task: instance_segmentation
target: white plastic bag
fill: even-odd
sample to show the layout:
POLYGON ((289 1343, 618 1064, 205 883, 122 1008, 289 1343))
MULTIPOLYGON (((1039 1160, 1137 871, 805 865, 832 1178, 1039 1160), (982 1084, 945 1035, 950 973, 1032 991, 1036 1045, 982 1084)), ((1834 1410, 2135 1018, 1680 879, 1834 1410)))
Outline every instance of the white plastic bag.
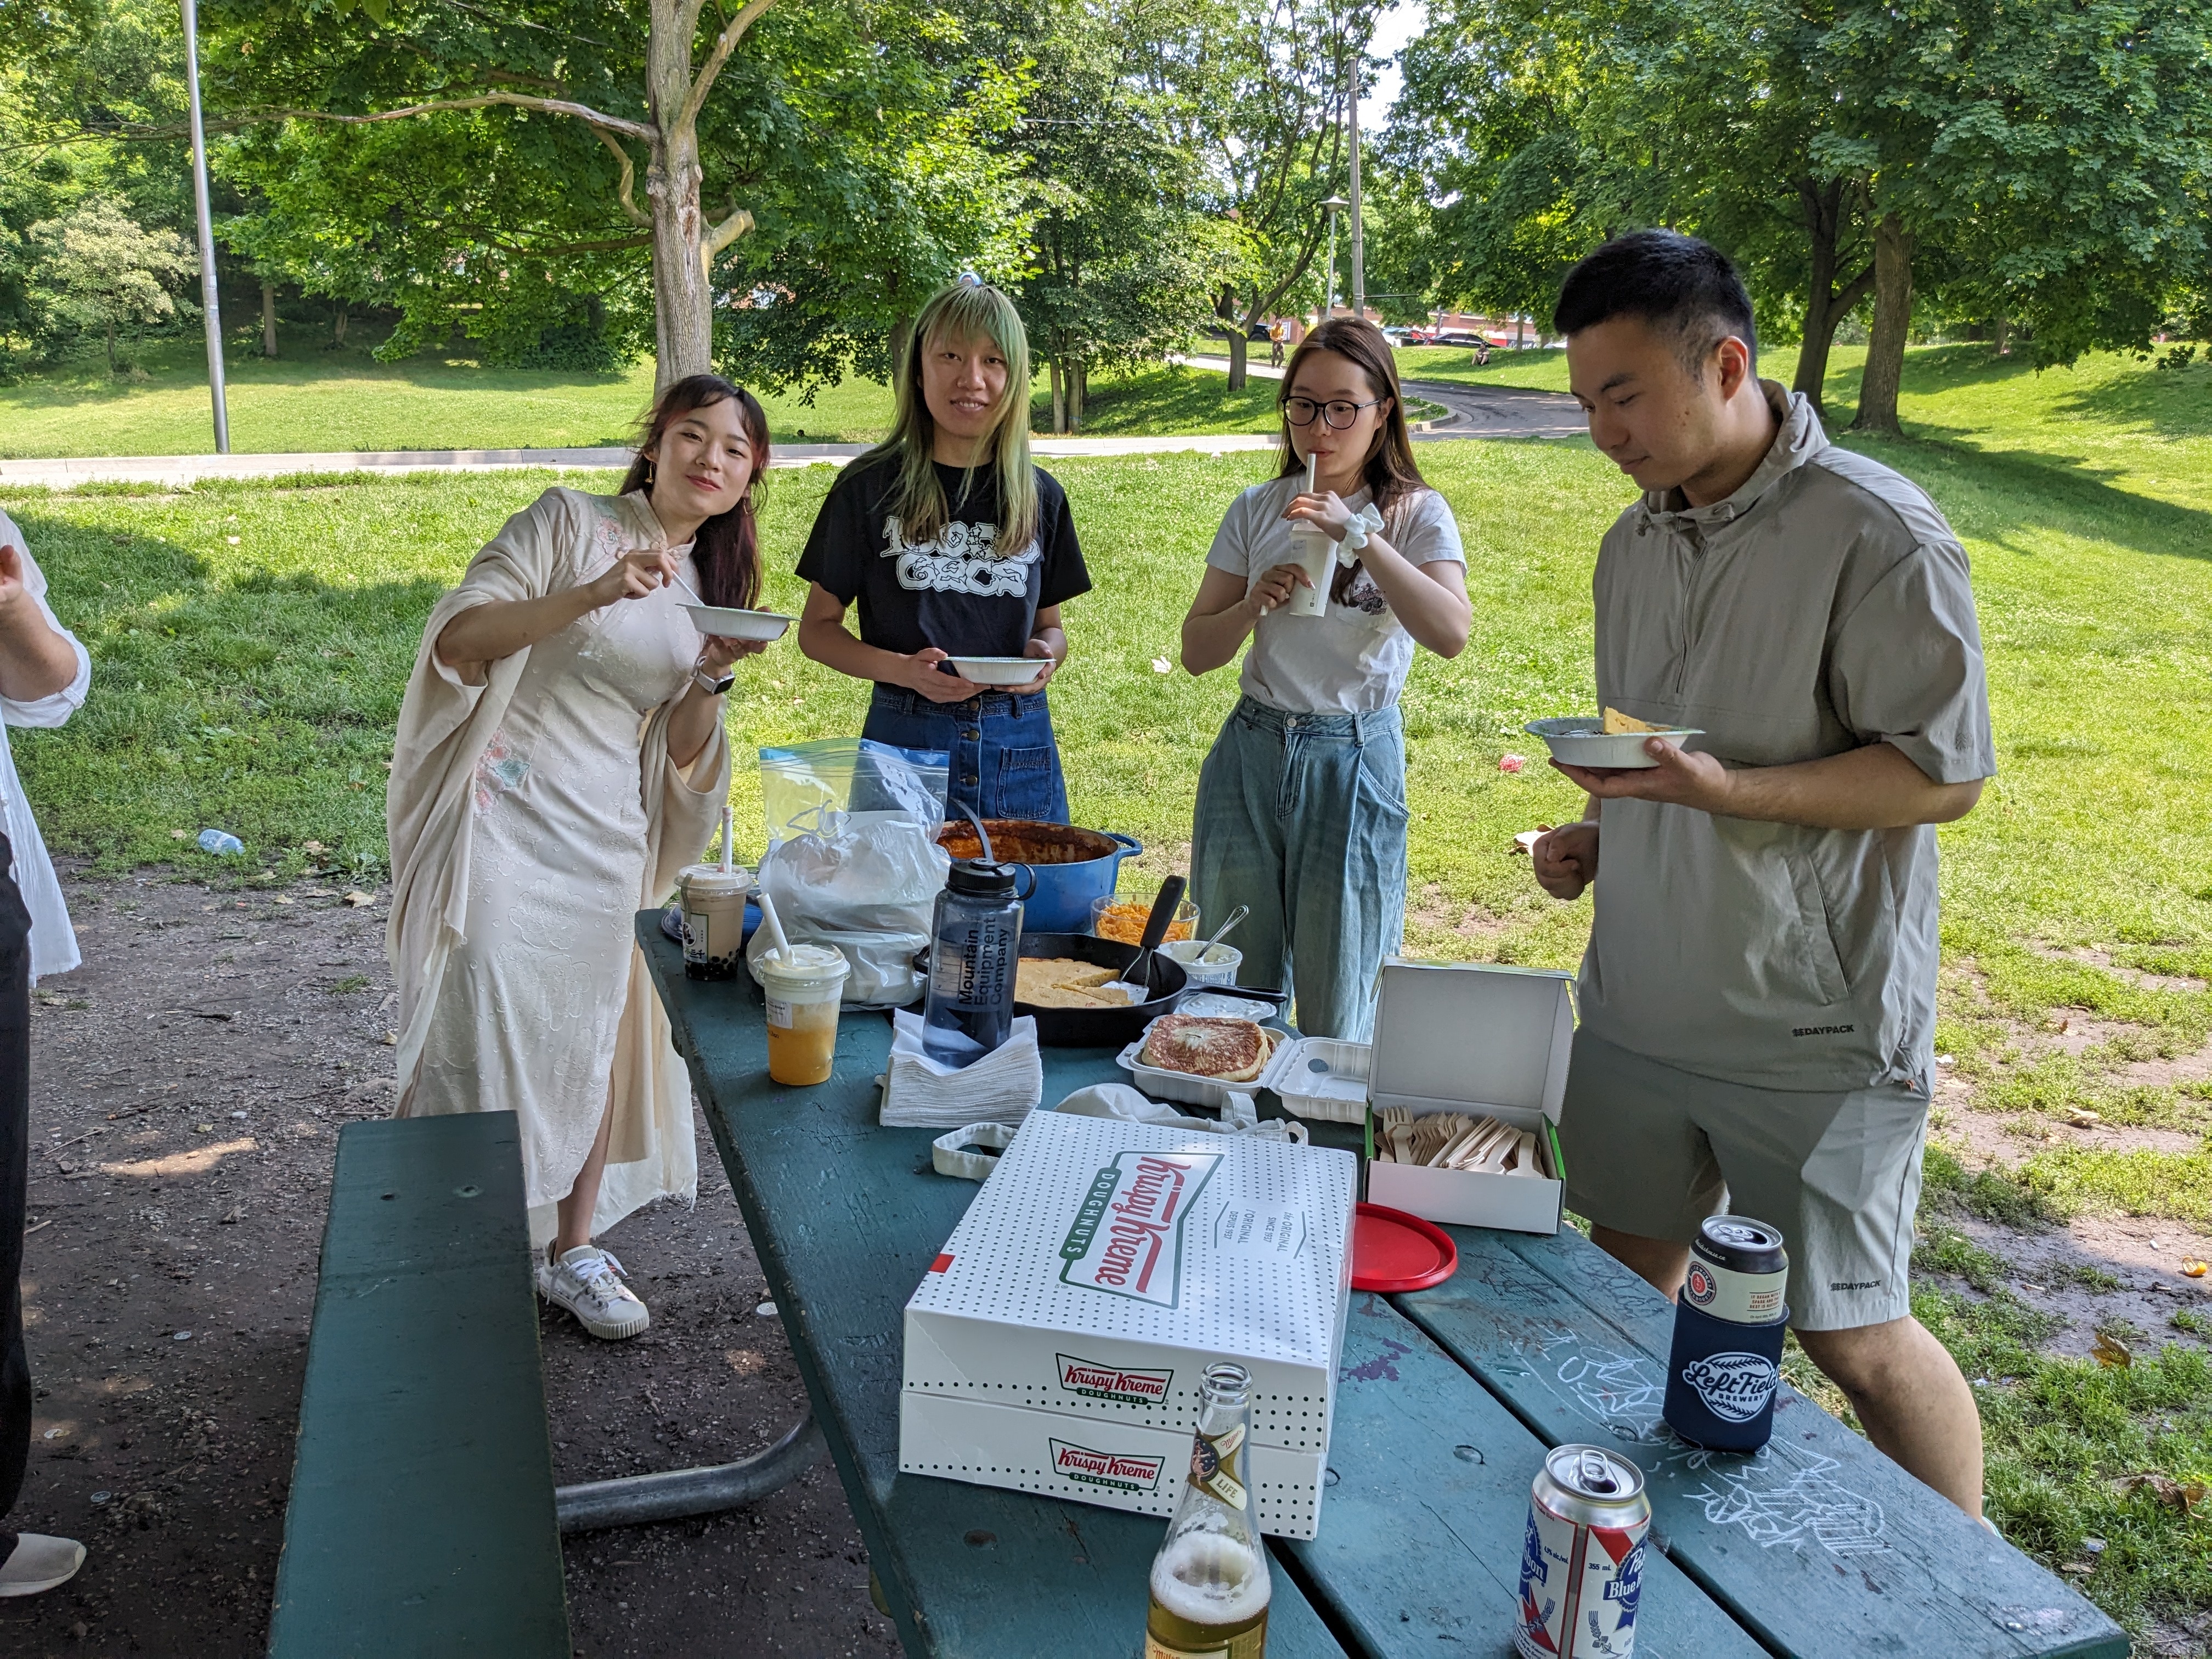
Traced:
MULTIPOLYGON (((945 882, 950 857, 911 817, 897 811, 846 813, 823 809, 816 825, 771 848, 759 866, 757 878, 790 941, 835 945, 851 965, 842 998, 848 1007, 906 1006, 921 995, 924 982, 914 968, 915 957, 928 945, 935 902, 945 882)), ((764 927, 748 942, 749 965, 772 946, 764 927)))

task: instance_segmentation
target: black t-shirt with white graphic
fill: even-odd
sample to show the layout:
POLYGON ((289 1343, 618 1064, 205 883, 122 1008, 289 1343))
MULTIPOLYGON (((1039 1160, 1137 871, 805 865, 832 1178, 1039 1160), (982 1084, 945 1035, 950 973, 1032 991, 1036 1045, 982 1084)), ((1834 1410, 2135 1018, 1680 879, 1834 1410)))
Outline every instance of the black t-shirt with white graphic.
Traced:
POLYGON ((996 476, 980 467, 972 476, 940 464, 936 470, 951 514, 942 533, 924 543, 909 539, 889 507, 897 470, 894 457, 863 467, 848 467, 833 486, 813 527, 796 573, 848 605, 858 602, 860 638, 871 646, 908 655, 932 647, 961 656, 1022 656, 1032 632, 1037 611, 1089 591, 1091 585, 1064 491, 1048 474, 1036 469, 1038 532, 1025 550, 1001 557, 998 555, 996 476))

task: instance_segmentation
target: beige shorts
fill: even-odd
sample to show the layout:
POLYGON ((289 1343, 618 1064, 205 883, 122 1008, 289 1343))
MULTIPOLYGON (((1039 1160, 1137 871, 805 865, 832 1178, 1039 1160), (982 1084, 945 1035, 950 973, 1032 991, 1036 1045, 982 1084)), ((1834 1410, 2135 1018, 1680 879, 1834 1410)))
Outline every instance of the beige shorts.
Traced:
POLYGON ((1607 1228, 1640 1237, 1689 1243, 1703 1218, 1726 1209, 1781 1228, 1790 1261, 1788 1292, 1792 1326, 1814 1331, 1856 1328, 1895 1320, 1910 1313, 1909 1267, 1929 1101, 1919 1090, 1896 1085, 1838 1092, 1780 1091, 1719 1081, 1663 1065, 1577 1031, 1559 1127, 1569 1208, 1607 1228))

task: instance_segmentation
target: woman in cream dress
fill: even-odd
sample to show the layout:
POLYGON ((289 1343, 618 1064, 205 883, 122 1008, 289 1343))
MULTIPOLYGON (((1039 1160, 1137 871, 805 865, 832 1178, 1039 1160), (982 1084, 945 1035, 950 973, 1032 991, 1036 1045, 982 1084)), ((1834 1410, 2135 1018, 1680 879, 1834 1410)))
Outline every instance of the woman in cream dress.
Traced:
POLYGON ((388 944, 400 996, 398 1116, 502 1109, 516 1112, 533 1240, 550 1246, 538 1271, 540 1290, 602 1338, 630 1337, 647 1328, 647 1312, 592 1236, 653 1198, 696 1193, 690 1091, 632 936, 634 913, 664 899, 679 868, 700 857, 727 798, 731 763, 721 718, 732 659, 762 647, 698 635, 676 578, 713 604, 750 607, 760 584, 754 498, 769 453, 765 419, 750 395, 710 374, 677 382, 658 401, 630 475, 612 498, 556 487, 509 520, 432 613, 401 713, 387 809, 396 886, 388 944))

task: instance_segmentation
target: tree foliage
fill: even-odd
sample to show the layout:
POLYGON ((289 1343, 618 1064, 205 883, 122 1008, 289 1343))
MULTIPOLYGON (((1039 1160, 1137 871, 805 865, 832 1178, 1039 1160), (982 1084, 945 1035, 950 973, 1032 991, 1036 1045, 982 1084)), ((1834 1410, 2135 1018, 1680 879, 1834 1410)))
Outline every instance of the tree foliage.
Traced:
POLYGON ((161 322, 177 314, 179 306, 172 291, 198 268, 194 255, 176 232, 146 228, 133 221, 118 201, 94 196, 77 203, 64 216, 31 226, 27 239, 35 254, 33 281, 40 301, 81 326, 104 334, 108 369, 116 371, 116 331, 137 324, 161 322))

